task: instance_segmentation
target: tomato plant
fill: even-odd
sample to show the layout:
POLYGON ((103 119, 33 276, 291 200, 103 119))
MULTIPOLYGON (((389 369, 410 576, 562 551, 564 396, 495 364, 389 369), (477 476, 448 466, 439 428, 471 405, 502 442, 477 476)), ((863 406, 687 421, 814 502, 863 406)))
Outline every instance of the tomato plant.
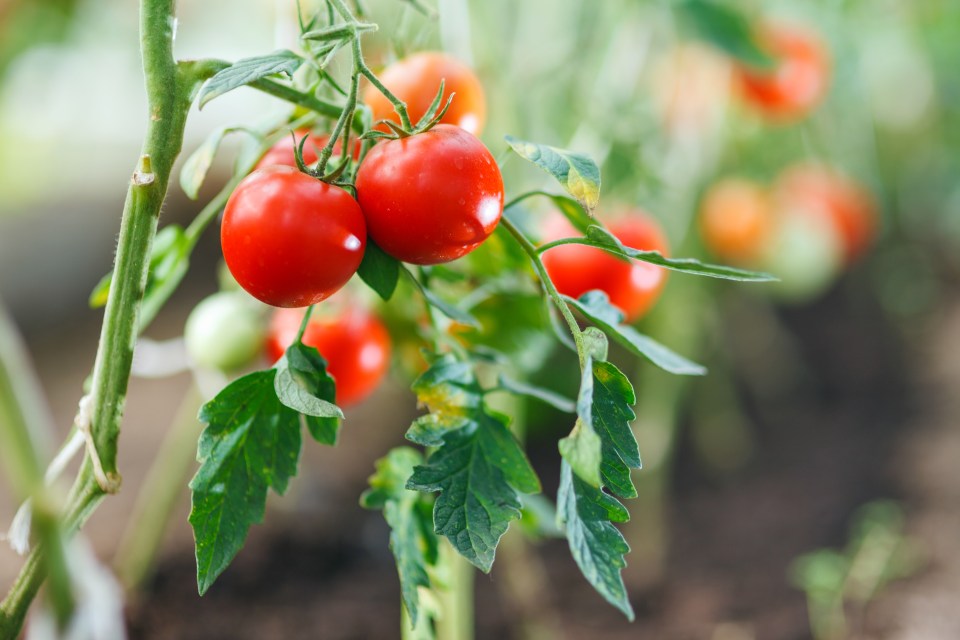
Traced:
MULTIPOLYGON (((624 312, 627 321, 631 322, 643 316, 657 300, 666 281, 666 271, 660 267, 650 264, 625 260, 593 247, 571 244, 551 248, 543 256, 544 265, 560 293, 576 298, 591 290, 601 290, 607 294, 612 304, 624 312)), ((665 256, 669 255, 667 240, 658 223, 643 211, 630 211, 610 224, 610 230, 624 245, 644 251, 655 251, 665 256)), ((575 229, 562 218, 555 218, 546 229, 545 239, 551 241, 575 235, 575 229)))
MULTIPOLYGON (((396 97, 405 102, 411 119, 415 124, 426 114, 443 81, 444 85, 442 102, 453 96, 450 106, 441 119, 442 123, 456 125, 477 136, 481 134, 486 118, 486 103, 483 87, 473 70, 452 56, 438 52, 422 52, 408 56, 387 67, 379 79, 396 97)), ((364 92, 364 100, 373 112, 374 120, 391 120, 399 124, 393 105, 389 99, 373 85, 364 92)))
MULTIPOLYGON (((303 138, 307 135, 307 140, 303 146, 302 157, 304 164, 309 165, 317 162, 320 152, 330 139, 328 134, 315 135, 306 130, 298 130, 293 137, 289 136, 283 137, 268 150, 259 161, 255 168, 259 169, 274 165, 297 167, 295 150, 303 138)), ((359 141, 355 141, 353 147, 353 160, 358 160, 361 151, 359 141)), ((339 156, 342 146, 338 139, 332 149, 333 156, 339 156)))
POLYGON ((504 190, 502 176, 493 157, 484 145, 470 133, 456 126, 440 124, 427 132, 380 143, 371 150, 357 173, 356 184, 358 200, 365 216, 370 237, 388 254, 402 261, 422 265, 432 265, 452 261, 472 251, 492 233, 500 219, 504 203, 504 190))
MULTIPOLYGON (((336 311, 332 314, 317 311, 312 315, 301 339, 304 345, 316 348, 327 362, 327 370, 336 383, 336 403, 342 406, 354 405, 366 398, 380 383, 386 374, 389 366, 391 347, 390 337, 385 326, 376 316, 369 312, 354 306, 336 311)), ((272 362, 279 359, 296 338, 303 318, 303 309, 276 309, 271 316, 265 348, 267 356, 272 362)))
POLYGON ((758 36, 760 43, 774 60, 772 69, 755 68, 742 64, 736 67, 736 76, 741 94, 745 101, 765 115, 778 120, 792 120, 806 116, 822 99, 829 87, 830 64, 827 49, 817 34, 808 28, 799 25, 783 23, 766 23, 760 28, 758 36))
POLYGON ((221 229, 221 242, 226 263, 237 282, 254 297, 272 306, 291 307, 310 305, 325 299, 341 288, 358 269, 366 246, 366 226, 360 208, 349 193, 289 167, 271 166, 254 172, 239 184, 226 204, 221 229))

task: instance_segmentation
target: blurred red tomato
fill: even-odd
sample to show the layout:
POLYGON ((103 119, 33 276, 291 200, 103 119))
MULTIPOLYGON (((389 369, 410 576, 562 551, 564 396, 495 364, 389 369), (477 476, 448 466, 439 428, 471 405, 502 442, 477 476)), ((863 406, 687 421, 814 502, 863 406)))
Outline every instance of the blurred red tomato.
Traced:
MULTIPOLYGON (((576 298, 589 290, 598 289, 606 292, 613 304, 624 312, 628 323, 643 316, 656 301, 666 281, 667 271, 660 267, 636 260, 625 260, 596 248, 575 244, 557 246, 544 253, 543 262, 553 283, 561 293, 576 298)), ((665 256, 669 253, 668 243, 658 223, 644 212, 634 210, 615 220, 608 228, 625 246, 647 251, 658 251, 665 256)), ((544 241, 580 235, 565 218, 558 216, 550 220, 545 230, 544 241)))
POLYGON ((872 242, 877 232, 878 222, 875 204, 869 193, 852 179, 826 166, 814 164, 797 164, 785 170, 778 179, 776 187, 777 199, 787 206, 807 208, 812 214, 826 216, 836 228, 842 241, 843 260, 849 264, 864 254, 872 242))
POLYGON ((758 35, 760 43, 774 60, 773 69, 754 69, 741 64, 736 67, 736 76, 741 94, 745 101, 770 118, 780 120, 792 120, 804 117, 816 106, 827 92, 829 83, 830 64, 828 51, 819 36, 808 28, 797 25, 771 23, 763 26, 758 35))
MULTIPOLYGON (((327 371, 336 380, 336 403, 341 406, 353 405, 367 397, 380 383, 388 370, 391 350, 390 336, 382 322, 374 315, 363 309, 355 307, 338 309, 331 315, 326 314, 319 306, 312 315, 302 340, 305 345, 315 347, 328 363, 327 371)), ((296 337, 305 309, 280 308, 275 310, 270 322, 265 352, 272 362, 278 360, 296 337)))

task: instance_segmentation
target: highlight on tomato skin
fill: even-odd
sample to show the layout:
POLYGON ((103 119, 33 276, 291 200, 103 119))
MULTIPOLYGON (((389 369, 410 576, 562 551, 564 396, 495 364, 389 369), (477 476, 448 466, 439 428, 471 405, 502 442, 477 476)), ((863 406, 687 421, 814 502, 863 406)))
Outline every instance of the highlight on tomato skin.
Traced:
MULTIPOLYGON (((379 76, 380 81, 398 98, 405 102, 411 122, 415 125, 426 113, 440 88, 440 82, 444 81, 444 92, 441 105, 445 104, 452 93, 456 95, 440 122, 457 126, 477 136, 481 135, 486 119, 486 101, 483 86, 473 70, 461 61, 447 54, 439 52, 419 52, 397 61, 387 67, 379 76)), ((374 122, 388 120, 400 123, 392 103, 375 87, 371 85, 364 90, 363 101, 372 109, 374 122)), ((384 131, 390 130, 382 124, 376 128, 384 131)))
MULTIPOLYGON (((357 404, 370 395, 381 383, 389 368, 392 345, 387 329, 377 316, 363 308, 352 306, 342 306, 331 310, 316 307, 301 340, 305 345, 315 347, 327 362, 327 371, 336 381, 336 404, 345 407, 357 404)), ((265 353, 272 363, 278 360, 297 336, 305 309, 300 308, 275 309, 269 324, 265 353)))
POLYGON ((729 177, 721 180, 708 189, 701 204, 698 223, 702 239, 707 249, 718 257, 736 264, 752 265, 761 257, 770 241, 773 230, 776 225, 771 198, 766 188, 755 182, 746 179, 729 177))
POLYGON ((761 25, 758 34, 759 42, 774 60, 772 69, 754 69, 738 63, 735 68, 736 85, 743 100, 770 119, 782 121, 791 121, 805 117, 821 102, 829 89, 830 57, 826 46, 817 33, 808 27, 796 24, 771 22, 761 25))
MULTIPOLYGON (((668 272, 661 267, 640 261, 623 259, 600 249, 578 244, 567 244, 551 248, 543 254, 543 262, 551 279, 561 294, 576 298, 591 290, 598 289, 606 292, 612 304, 624 312, 626 322, 630 323, 644 316, 656 302, 665 284, 668 272)), ((633 210, 622 214, 606 227, 626 246, 645 251, 656 251, 669 256, 669 244, 658 222, 643 211, 633 210)), ((582 235, 564 218, 557 214, 546 223, 543 236, 544 242, 582 235)))
POLYGON ((363 214, 357 202, 349 193, 290 167, 274 165, 255 171, 243 179, 228 199, 221 224, 221 246, 228 269, 239 285, 258 300, 276 307, 302 307, 324 300, 342 287, 357 271, 365 251, 367 231, 363 214))
POLYGON ((370 150, 356 175, 357 198, 366 220, 369 235, 383 251, 401 261, 421 265, 433 265, 452 261, 473 251, 493 233, 502 215, 504 200, 504 187, 501 172, 489 150, 473 134, 453 125, 439 124, 428 131, 400 139, 380 142, 370 150))
POLYGON ((877 235, 879 223, 876 205, 870 193, 853 179, 828 165, 807 162, 793 165, 784 170, 777 179, 775 191, 778 200, 791 206, 804 207, 814 215, 825 216, 838 231, 841 241, 844 262, 850 265, 865 254, 877 235))

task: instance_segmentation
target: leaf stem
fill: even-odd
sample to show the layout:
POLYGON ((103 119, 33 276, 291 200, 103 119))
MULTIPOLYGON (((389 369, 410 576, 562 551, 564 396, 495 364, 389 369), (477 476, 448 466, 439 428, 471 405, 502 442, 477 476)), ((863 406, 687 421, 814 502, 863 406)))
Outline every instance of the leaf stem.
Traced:
POLYGON ((504 226, 530 258, 541 282, 548 295, 560 312, 567 324, 574 341, 582 369, 586 360, 586 349, 581 329, 571 311, 556 288, 545 268, 536 247, 513 222, 506 213, 506 207, 500 223, 504 226))

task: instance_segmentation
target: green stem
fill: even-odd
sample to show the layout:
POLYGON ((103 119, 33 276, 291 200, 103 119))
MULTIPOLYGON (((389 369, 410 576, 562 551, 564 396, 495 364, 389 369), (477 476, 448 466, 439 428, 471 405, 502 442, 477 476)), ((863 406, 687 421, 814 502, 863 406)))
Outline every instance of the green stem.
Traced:
MULTIPOLYGON (((359 87, 360 69, 362 62, 362 53, 360 47, 360 35, 355 31, 352 37, 352 52, 354 64, 354 68, 351 78, 351 84, 346 103, 336 123, 327 143, 321 151, 317 168, 317 174, 322 177, 325 172, 327 163, 332 155, 335 143, 345 128, 346 123, 353 120, 356 109, 359 87)), ((346 158, 350 152, 349 147, 349 128, 342 142, 343 157, 346 158)))
POLYGON ((575 343, 581 367, 585 364, 586 347, 584 343, 582 332, 574 316, 551 280, 541 259, 536 247, 508 217, 505 212, 500 222, 515 239, 533 263, 538 276, 544 288, 553 302, 560 312, 567 324, 575 343))
MULTIPOLYGON (((147 132, 140 160, 132 177, 123 211, 114 272, 114 282, 110 289, 92 380, 90 422, 78 425, 88 432, 92 443, 71 492, 62 520, 65 534, 69 535, 92 513, 104 495, 119 490, 120 479, 117 469, 117 444, 129 377, 139 313, 148 272, 150 251, 173 163, 181 149, 187 114, 196 92, 207 71, 203 65, 191 62, 178 67, 172 52, 174 16, 173 0, 141 0, 141 50, 149 108, 147 132)), ((50 554, 45 545, 38 545, 21 571, 10 593, 0 606, 0 624, 13 636, 21 626, 27 610, 45 576, 50 554)))
POLYGON ((440 549, 441 561, 448 569, 448 587, 439 593, 441 615, 437 621, 437 640, 472 640, 474 636, 474 567, 456 551, 448 541, 443 539, 440 549))

